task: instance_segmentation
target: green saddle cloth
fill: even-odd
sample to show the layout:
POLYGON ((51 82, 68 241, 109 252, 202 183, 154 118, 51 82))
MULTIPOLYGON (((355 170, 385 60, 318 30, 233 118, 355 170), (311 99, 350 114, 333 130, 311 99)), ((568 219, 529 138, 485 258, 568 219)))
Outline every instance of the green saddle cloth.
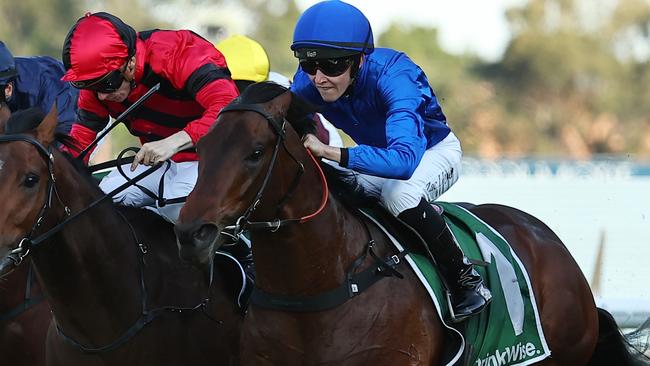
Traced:
MULTIPOLYGON (((437 272, 428 259, 421 255, 410 253, 406 258, 431 296, 441 318, 449 330, 461 338, 459 351, 450 353, 449 359, 445 360, 447 365, 501 366, 520 365, 529 365, 550 356, 550 352, 543 333, 535 299, 527 272, 504 238, 484 222, 460 206, 451 203, 435 202, 444 209, 444 217, 451 228, 467 257, 487 262, 487 266, 475 266, 493 295, 492 302, 485 310, 457 325, 450 324, 451 316, 445 290, 437 272)), ((401 250, 402 246, 394 241, 395 246, 401 250)))

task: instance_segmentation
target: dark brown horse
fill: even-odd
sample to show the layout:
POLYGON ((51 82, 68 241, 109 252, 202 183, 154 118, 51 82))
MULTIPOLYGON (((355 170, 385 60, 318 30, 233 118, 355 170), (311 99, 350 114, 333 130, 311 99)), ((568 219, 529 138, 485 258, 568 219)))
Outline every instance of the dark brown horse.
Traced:
MULTIPOLYGON (((49 330, 47 345, 48 365, 238 365, 238 346, 241 317, 236 301, 239 291, 229 273, 217 270, 209 290, 200 272, 179 260, 172 226, 148 210, 114 207, 109 198, 101 201, 103 194, 85 168, 52 147, 56 123, 54 110, 34 131, 0 137, 0 159, 3 163, 0 172, 0 276, 6 276, 14 269, 13 260, 30 254, 55 320, 49 330)), ((34 115, 23 114, 23 122, 16 113, 8 123, 8 127, 15 122, 31 126, 34 115)), ((5 365, 3 353, 0 363, 5 365)))
MULTIPOLYGON (((211 132, 199 142, 200 165, 198 182, 183 208, 176 228, 181 256, 203 266, 209 263, 211 253, 221 242, 219 233, 227 227, 250 229, 257 272, 256 285, 259 290, 275 296, 277 306, 292 306, 291 300, 302 299, 303 311, 269 310, 253 303, 249 309, 242 332, 242 365, 439 365, 446 333, 424 290, 411 271, 402 271, 404 278, 388 277, 377 282, 364 292, 337 306, 321 308, 307 299, 316 297, 326 301, 324 294, 340 287, 357 258, 362 258, 370 239, 374 239, 374 250, 379 258, 393 253, 384 234, 361 218, 333 196, 327 197, 327 190, 319 169, 301 143, 301 133, 305 132, 295 98, 290 92, 271 84, 255 84, 223 111, 211 132)), ((558 237, 542 222, 519 210, 499 205, 481 205, 471 208, 472 212, 490 224, 506 238, 523 262, 531 279, 539 307, 543 327, 552 355, 539 364, 575 366, 599 363, 592 359, 599 337, 599 315, 588 284, 578 266, 558 237)), ((619 354, 609 354, 622 366, 628 351, 622 346, 619 354)), ((618 330, 614 322, 601 317, 603 330, 618 330)), ((361 270, 377 263, 368 255, 357 268, 361 270)), ((619 345, 623 345, 620 338, 613 337, 619 345)))
MULTIPOLYGON (((45 341, 51 317, 49 307, 46 301, 43 301, 42 292, 38 283, 35 278, 31 261, 27 260, 20 265, 16 270, 5 278, 0 279, 0 364, 16 366, 45 366, 45 341)), ((8 105, 0 102, 0 133, 4 132, 4 124, 11 114, 8 105)))

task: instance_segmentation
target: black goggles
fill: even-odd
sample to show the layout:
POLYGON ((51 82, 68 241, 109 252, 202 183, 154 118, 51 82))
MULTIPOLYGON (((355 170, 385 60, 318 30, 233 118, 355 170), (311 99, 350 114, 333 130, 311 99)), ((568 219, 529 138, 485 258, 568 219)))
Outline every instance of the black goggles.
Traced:
POLYGON ((95 79, 80 81, 72 81, 70 82, 73 87, 80 89, 84 89, 91 90, 96 92, 105 93, 112 93, 119 89, 122 84, 124 78, 122 70, 118 69, 108 73, 105 75, 95 79))
POLYGON ((332 77, 340 76, 348 70, 354 61, 354 57, 342 57, 340 58, 312 59, 300 59, 299 64, 303 71, 310 75, 315 75, 318 69, 325 75, 332 77))

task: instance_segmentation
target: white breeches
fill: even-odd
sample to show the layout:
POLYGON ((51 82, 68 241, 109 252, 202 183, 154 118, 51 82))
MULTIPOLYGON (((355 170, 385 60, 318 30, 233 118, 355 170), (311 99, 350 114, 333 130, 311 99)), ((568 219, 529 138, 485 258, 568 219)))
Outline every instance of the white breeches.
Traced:
MULTIPOLYGON (((379 199, 382 204, 393 214, 397 215, 406 210, 417 206, 423 197, 429 202, 432 202, 449 189, 459 178, 461 167, 462 149, 458 139, 451 131, 448 136, 437 144, 425 151, 421 161, 409 180, 402 180, 379 177, 354 172, 357 183, 364 187, 368 194, 379 199)), ((332 165, 339 169, 345 169, 337 165, 332 165)))
MULTIPOLYGON (((193 189, 196 183, 198 175, 198 162, 196 161, 178 163, 171 161, 169 169, 165 174, 166 163, 148 176, 137 182, 138 185, 142 186, 157 195, 159 194, 159 186, 161 178, 164 172, 163 198, 168 199, 187 196, 193 189)), ((160 207, 157 202, 146 194, 136 186, 131 186, 113 197, 114 202, 124 205, 140 207, 147 207, 159 213, 162 217, 171 222, 175 223, 178 217, 183 203, 170 204, 160 207)), ((105 177, 100 183, 100 187, 106 194, 126 182, 125 178, 115 169, 105 177)), ((121 166, 123 170, 131 179, 150 168, 149 166, 139 165, 134 172, 130 172, 130 164, 121 166)))

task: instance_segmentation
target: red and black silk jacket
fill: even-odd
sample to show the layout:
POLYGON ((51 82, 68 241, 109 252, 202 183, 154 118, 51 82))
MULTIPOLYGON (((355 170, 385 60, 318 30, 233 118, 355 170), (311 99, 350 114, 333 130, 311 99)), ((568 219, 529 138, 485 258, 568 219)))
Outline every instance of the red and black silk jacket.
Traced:
MULTIPOLYGON (((231 80, 224 56, 211 43, 190 31, 185 30, 175 31, 154 30, 139 33, 136 42, 136 54, 135 87, 125 101, 121 103, 99 100, 95 91, 81 90, 78 101, 78 122, 74 124, 70 133, 82 149, 88 146, 102 129, 108 124, 110 115, 115 118, 156 84, 161 83, 160 89, 128 116, 124 122, 131 133, 139 137, 142 144, 163 139, 181 130, 185 131, 195 144, 205 134, 214 123, 220 110, 238 95, 236 84, 231 80)), ((198 160, 196 152, 192 149, 179 152, 171 158, 177 162, 198 160)))

